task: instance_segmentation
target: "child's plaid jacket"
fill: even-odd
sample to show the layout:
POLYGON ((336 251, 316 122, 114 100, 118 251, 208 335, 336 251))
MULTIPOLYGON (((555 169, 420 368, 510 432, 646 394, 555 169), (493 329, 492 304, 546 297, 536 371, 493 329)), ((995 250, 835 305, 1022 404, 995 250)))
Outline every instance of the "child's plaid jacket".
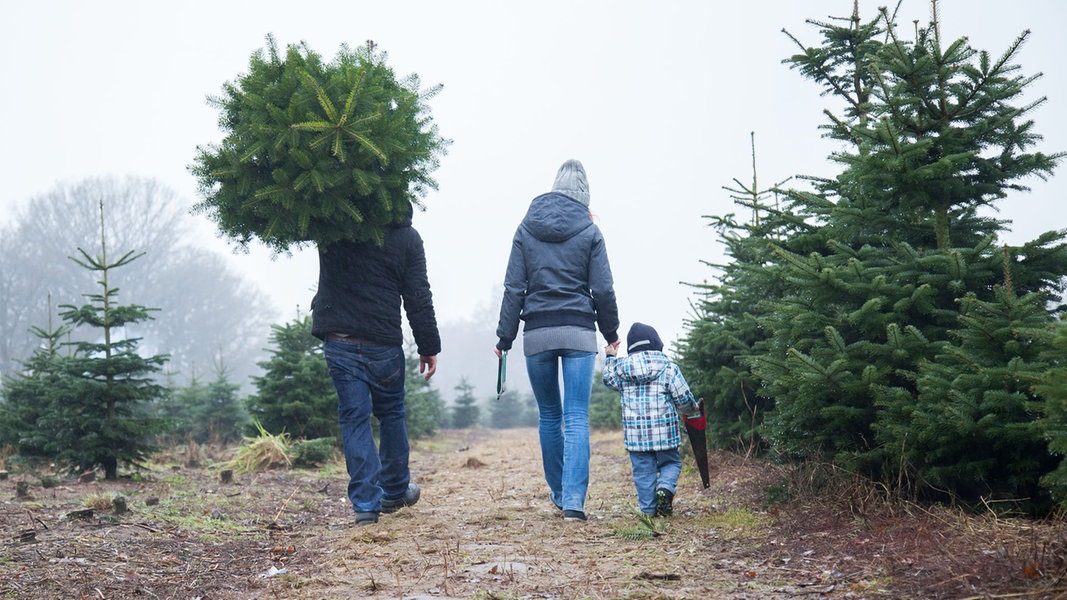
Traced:
POLYGON ((688 415, 699 415, 699 409, 692 393, 679 368, 661 351, 650 350, 630 354, 623 358, 607 356, 603 373, 603 383, 621 393, 622 419, 625 448, 629 451, 651 451, 678 448, 681 444, 678 412, 688 415))

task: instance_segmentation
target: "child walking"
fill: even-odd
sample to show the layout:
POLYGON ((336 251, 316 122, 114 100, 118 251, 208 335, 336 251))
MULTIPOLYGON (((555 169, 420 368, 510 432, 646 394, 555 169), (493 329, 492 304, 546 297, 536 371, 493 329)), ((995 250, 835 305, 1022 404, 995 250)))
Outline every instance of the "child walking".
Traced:
POLYGON ((617 350, 610 345, 605 348, 606 360, 603 372, 603 383, 621 393, 622 421, 625 447, 631 459, 633 478, 641 512, 652 516, 670 516, 673 512, 673 501, 682 465, 680 454, 681 438, 678 413, 699 416, 700 410, 678 366, 663 353, 663 343, 653 326, 634 322, 627 335, 627 357, 616 357, 617 350))

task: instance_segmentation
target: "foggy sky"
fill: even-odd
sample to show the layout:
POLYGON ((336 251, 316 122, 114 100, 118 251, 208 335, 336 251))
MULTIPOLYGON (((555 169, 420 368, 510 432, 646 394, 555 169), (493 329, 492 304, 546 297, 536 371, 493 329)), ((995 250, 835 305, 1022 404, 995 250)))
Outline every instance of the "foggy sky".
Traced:
MULTIPOLYGON (((721 249, 702 215, 737 212, 722 187, 753 181, 750 132, 755 132, 759 182, 762 188, 795 174, 830 175, 838 170, 825 159, 835 147, 821 137, 822 109, 839 107, 781 62, 796 50, 783 27, 808 44, 818 44, 817 31, 804 20, 850 15, 853 0, 768 0, 739 3, 690 1, 406 2, 88 2, 46 1, 7 4, 0 25, 0 66, 6 75, 0 110, 5 117, 0 228, 21 203, 61 182, 102 174, 150 176, 173 188, 190 206, 198 200, 195 179, 187 172, 198 146, 220 141, 217 112, 204 101, 246 70, 249 57, 271 32, 281 46, 303 41, 325 58, 332 58, 342 42, 356 47, 373 38, 399 76, 417 72, 425 86, 445 85, 429 106, 442 135, 454 141, 435 176, 441 188, 425 198, 426 212, 415 214, 415 224, 425 239, 432 287, 441 322, 494 319, 511 238, 531 199, 549 189, 558 166, 569 157, 582 160, 589 174, 592 211, 606 238, 624 330, 635 320, 653 324, 667 343, 683 334, 693 284, 715 276, 701 261, 721 261, 721 249)), ((1050 98, 1034 115, 1045 153, 1067 149, 1067 35, 1067 3, 1052 1, 941 0, 942 39, 968 35, 972 45, 998 57, 1024 28, 1033 32, 1018 61, 1025 73, 1045 72, 1031 88, 1031 99, 1050 98)), ((202 216, 197 218, 197 243, 216 249, 275 302, 278 323, 307 310, 318 269, 313 250, 273 259, 265 249, 235 255, 202 216)), ((1014 220, 1013 244, 1066 224, 1063 175, 1000 203, 1000 217, 1014 220)), ((904 0, 900 24, 929 21, 926 0, 904 0)), ((440 370, 443 374, 460 361, 445 338, 440 370)), ((486 370, 494 368, 492 322, 484 341, 486 370)), ((860 1, 865 21, 884 2, 860 1)))

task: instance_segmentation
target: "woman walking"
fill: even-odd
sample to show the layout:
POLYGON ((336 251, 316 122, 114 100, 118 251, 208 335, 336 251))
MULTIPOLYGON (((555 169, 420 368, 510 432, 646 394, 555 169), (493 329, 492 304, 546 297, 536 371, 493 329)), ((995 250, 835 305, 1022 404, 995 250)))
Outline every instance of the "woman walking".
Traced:
POLYGON ((499 339, 494 350, 498 357, 510 348, 517 336, 519 321, 524 321, 523 344, 527 370, 539 411, 538 429, 545 477, 552 501, 567 520, 586 521, 584 507, 588 485, 590 452, 588 410, 598 343, 596 337, 597 327, 608 344, 617 348, 619 320, 610 267, 602 234, 589 213, 590 194, 586 173, 580 161, 568 160, 560 167, 551 191, 534 198, 514 237, 505 277, 504 292, 496 335, 499 339))

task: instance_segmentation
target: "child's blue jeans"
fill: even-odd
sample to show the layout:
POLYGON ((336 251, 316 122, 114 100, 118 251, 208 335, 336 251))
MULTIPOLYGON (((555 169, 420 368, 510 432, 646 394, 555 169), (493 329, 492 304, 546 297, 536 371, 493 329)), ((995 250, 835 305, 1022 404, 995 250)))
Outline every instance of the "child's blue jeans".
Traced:
POLYGON ((631 461, 633 477, 638 499, 639 508, 643 514, 654 515, 656 508, 656 490, 661 488, 669 491, 674 495, 682 466, 682 462, 679 451, 675 449, 652 451, 629 451, 631 461))

